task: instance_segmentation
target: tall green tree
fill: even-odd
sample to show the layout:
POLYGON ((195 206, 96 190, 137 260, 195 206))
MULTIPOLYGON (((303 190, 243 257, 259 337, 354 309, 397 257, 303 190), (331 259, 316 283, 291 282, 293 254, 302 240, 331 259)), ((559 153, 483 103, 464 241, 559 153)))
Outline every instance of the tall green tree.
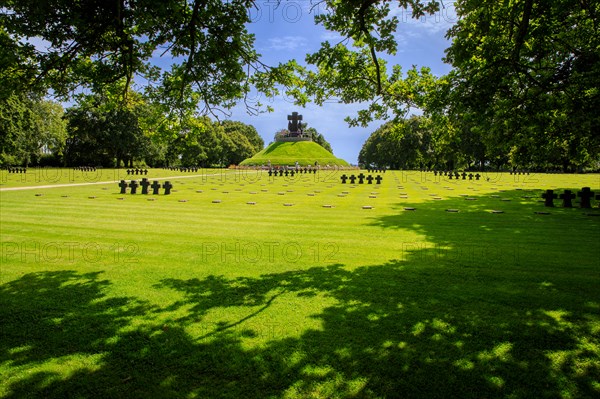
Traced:
POLYGON ((55 102, 43 99, 33 94, 14 94, 5 99, 0 99, 0 163, 5 164, 21 164, 27 166, 31 164, 38 164, 43 153, 53 153, 60 157, 64 148, 66 137, 65 123, 63 119, 63 109, 61 105, 55 102))
POLYGON ((171 145, 170 151, 175 151, 182 165, 187 166, 198 166, 202 167, 223 166, 226 161, 226 147, 233 145, 227 142, 228 138, 225 134, 223 127, 218 124, 213 122, 206 116, 188 118, 186 122, 184 128, 177 139, 171 145))
POLYGON ((32 103, 33 113, 35 117, 38 132, 38 142, 41 150, 54 155, 58 158, 62 158, 65 146, 67 135, 66 126, 66 122, 64 118, 64 110, 61 104, 56 102, 45 99, 39 99, 32 103))
POLYGON ((27 151, 25 144, 25 132, 33 130, 34 120, 29 99, 23 95, 12 95, 0 102, 0 161, 4 165, 21 164, 25 159, 27 151))
POLYGON ((430 122, 427 118, 420 116, 411 116, 410 118, 398 121, 388 121, 370 135, 361 149, 358 160, 360 165, 396 169, 412 169, 435 166, 432 161, 432 139, 430 122))
POLYGON ((446 59, 455 69, 452 75, 453 92, 449 99, 452 113, 469 122, 482 138, 491 156, 501 162, 502 153, 513 167, 559 165, 566 170, 577 170, 600 156, 600 116, 596 110, 600 107, 600 3, 588 1, 575 2, 563 0, 554 1, 524 0, 505 2, 486 0, 481 2, 459 1, 455 5, 459 18, 457 24, 447 33, 453 42, 446 52, 446 59))
POLYGON ((52 88, 56 94, 67 96, 80 86, 94 91, 122 79, 125 83, 121 96, 126 97, 136 77, 146 78, 150 84, 146 86, 171 107, 184 108, 191 103, 204 107, 206 112, 230 107, 237 101, 243 100, 253 87, 260 92, 270 96, 279 93, 275 83, 290 85, 297 80, 292 73, 297 67, 295 62, 269 67, 262 63, 254 45, 254 36, 248 32, 249 10, 255 3, 249 0, 32 0, 4 0, 2 6, 0 44, 7 45, 8 50, 0 52, 3 58, 13 53, 10 73, 0 73, 0 87, 15 81, 17 76, 28 77, 21 82, 29 88, 52 88), (170 67, 166 67, 164 62, 153 62, 158 57, 168 58, 170 67), (28 38, 34 38, 42 44, 35 47, 28 38))
POLYGON ((237 121, 231 121, 227 120, 220 123, 223 128, 226 139, 224 143, 225 147, 225 165, 237 165, 245 159, 251 157, 264 148, 264 142, 254 127, 237 121))
MULTIPOLYGON (((113 102, 110 96, 95 95, 81 96, 79 104, 67 110, 66 117, 68 122, 67 159, 70 165, 96 165, 100 164, 106 166, 133 166, 134 160, 142 160, 147 152, 150 140, 144 133, 140 125, 140 117, 138 113, 141 107, 139 101, 131 102, 127 105, 119 102, 113 102)), ((135 94, 130 94, 131 98, 135 98, 135 94)))

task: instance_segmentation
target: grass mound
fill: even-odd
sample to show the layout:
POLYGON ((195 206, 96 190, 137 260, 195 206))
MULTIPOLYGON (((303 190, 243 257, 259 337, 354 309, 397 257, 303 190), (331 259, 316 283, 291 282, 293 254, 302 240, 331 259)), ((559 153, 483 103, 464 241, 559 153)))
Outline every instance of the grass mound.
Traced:
POLYGON ((272 165, 294 165, 297 161, 301 166, 312 165, 317 162, 321 165, 327 165, 350 166, 345 160, 337 158, 332 154, 316 143, 312 142, 275 142, 252 157, 243 161, 240 165, 244 166, 265 165, 270 161, 272 165))

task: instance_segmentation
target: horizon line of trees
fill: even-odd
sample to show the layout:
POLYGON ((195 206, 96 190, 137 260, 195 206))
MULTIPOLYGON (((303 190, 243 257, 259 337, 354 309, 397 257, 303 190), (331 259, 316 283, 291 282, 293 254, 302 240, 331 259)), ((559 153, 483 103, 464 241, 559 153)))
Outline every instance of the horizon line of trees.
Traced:
POLYGON ((101 94, 81 95, 74 106, 64 109, 61 104, 34 94, 13 94, 5 101, 0 102, 0 167, 15 166, 61 166, 65 167, 84 166, 123 167, 144 166, 158 167, 167 166, 196 166, 205 167, 234 165, 262 150, 264 142, 254 127, 241 122, 228 120, 214 121, 208 117, 192 113, 183 116, 170 114, 161 106, 150 102, 139 94, 130 92, 126 103, 119 102, 110 92, 101 94))
POLYGON ((499 154, 489 149, 480 137, 470 134, 458 134, 449 140, 448 126, 438 126, 433 118, 422 115, 413 115, 405 119, 387 121, 374 131, 363 144, 358 157, 358 164, 367 167, 376 167, 400 170, 420 169, 437 170, 512 170, 577 172, 600 171, 600 159, 577 165, 567 161, 560 153, 541 153, 536 157, 521 157, 517 159, 513 153, 499 154))

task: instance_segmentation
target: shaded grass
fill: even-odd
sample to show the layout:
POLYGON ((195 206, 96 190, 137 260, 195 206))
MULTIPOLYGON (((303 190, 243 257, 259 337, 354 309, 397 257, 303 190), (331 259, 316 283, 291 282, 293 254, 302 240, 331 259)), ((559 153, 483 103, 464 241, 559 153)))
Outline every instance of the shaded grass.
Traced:
POLYGON ((598 190, 598 176, 535 176, 536 182, 518 181, 507 175, 480 182, 435 180, 430 174, 387 172, 382 185, 341 186, 336 173, 287 179, 232 175, 174 181, 176 192, 150 203, 145 196, 119 195, 116 185, 52 189, 37 198, 34 191, 1 192, 2 268, 0 272, 0 395, 4 397, 185 397, 596 397, 600 391, 600 239, 600 220, 579 209, 552 209, 550 216, 532 213, 545 208, 538 201, 542 189, 588 185, 598 190), (490 209, 504 209, 504 214, 489 214, 490 209), (461 210, 456 215, 445 212, 449 207, 461 210), (464 200, 463 193, 478 200, 464 200))

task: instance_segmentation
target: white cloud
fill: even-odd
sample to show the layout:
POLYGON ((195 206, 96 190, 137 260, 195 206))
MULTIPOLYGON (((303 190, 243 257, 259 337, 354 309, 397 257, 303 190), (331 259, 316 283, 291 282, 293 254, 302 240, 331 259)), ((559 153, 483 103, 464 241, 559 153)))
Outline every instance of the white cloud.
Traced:
POLYGON ((34 46, 36 50, 42 53, 46 53, 52 46, 50 42, 40 37, 31 37, 24 40, 25 42, 34 46))
POLYGON ((280 51, 281 50, 291 51, 304 48, 306 47, 308 42, 306 37, 299 36, 285 36, 281 37, 277 37, 268 39, 269 44, 268 48, 274 50, 280 51))
POLYGON ((398 31, 411 31, 417 34, 438 35, 443 34, 457 22, 458 18, 455 11, 454 1, 444 1, 440 8, 440 10, 432 15, 427 15, 418 19, 412 18, 412 10, 399 7, 395 7, 390 10, 390 17, 396 17, 398 20, 398 31))
POLYGON ((338 32, 326 31, 320 35, 320 39, 324 41, 328 41, 331 43, 337 43, 343 40, 344 39, 338 32))

